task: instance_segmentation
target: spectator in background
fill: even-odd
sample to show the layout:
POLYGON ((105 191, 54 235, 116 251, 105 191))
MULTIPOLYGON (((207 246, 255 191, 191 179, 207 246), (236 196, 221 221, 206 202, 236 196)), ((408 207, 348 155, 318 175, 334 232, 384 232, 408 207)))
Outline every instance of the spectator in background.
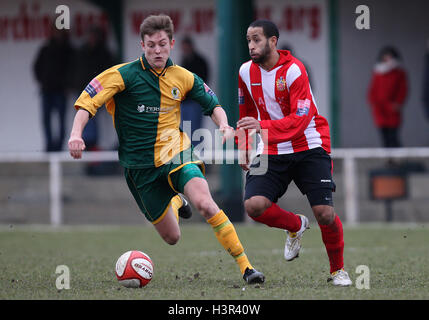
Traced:
POLYGON ((425 57, 424 75, 423 84, 423 105, 426 117, 426 118, 429 122, 429 38, 427 41, 427 45, 425 57))
MULTIPOLYGON (((181 66, 197 75, 206 83, 208 83, 209 77, 209 67, 207 62, 205 58, 196 51, 194 46, 193 41, 190 37, 186 36, 181 42, 182 52, 182 59, 181 66)), ((191 121, 191 129, 190 136, 192 144, 195 146, 198 141, 194 142, 192 139, 192 135, 195 130, 201 128, 202 124, 203 115, 201 110, 201 106, 196 102, 190 99, 187 99, 182 102, 181 114, 181 118, 182 122, 181 125, 182 129, 186 129, 183 126, 183 121, 191 121)))
POLYGON ((74 52, 74 50, 70 43, 68 31, 64 30, 59 30, 54 26, 52 26, 50 37, 37 54, 33 67, 33 71, 40 88, 42 112, 42 119, 45 142, 45 151, 49 152, 61 150, 65 136, 65 122, 66 114, 67 92, 71 87, 70 78, 71 80, 71 69, 74 52), (57 122, 59 127, 57 135, 54 132, 55 127, 53 121, 53 114, 57 114, 58 120, 57 122))
POLYGON ((368 98, 372 111, 375 124, 379 130, 382 138, 383 146, 387 148, 392 147, 400 147, 399 130, 402 120, 401 113, 407 94, 407 78, 405 70, 401 67, 401 60, 399 52, 393 47, 383 47, 379 54, 378 60, 374 68, 372 77, 368 92, 368 98))
MULTIPOLYGON (((75 80, 75 88, 80 92, 93 78, 106 69, 113 66, 115 64, 116 60, 106 44, 106 35, 103 29, 95 25, 92 25, 87 29, 85 42, 77 52, 76 57, 74 78, 75 80)), ((84 138, 86 142, 87 150, 91 151, 95 151, 99 150, 98 143, 98 127, 96 118, 91 118, 88 123, 83 134, 84 138)))

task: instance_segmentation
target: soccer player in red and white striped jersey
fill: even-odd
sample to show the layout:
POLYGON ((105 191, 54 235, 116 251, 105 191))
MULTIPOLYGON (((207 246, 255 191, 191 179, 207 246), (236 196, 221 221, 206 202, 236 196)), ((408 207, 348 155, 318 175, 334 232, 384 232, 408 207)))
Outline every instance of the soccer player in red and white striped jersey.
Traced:
POLYGON ((319 112, 312 92, 304 65, 287 50, 277 50, 279 33, 275 24, 267 20, 256 20, 247 29, 247 39, 251 60, 242 65, 239 72, 239 108, 240 118, 237 124, 237 137, 248 135, 246 139, 238 139, 241 167, 247 171, 245 193, 245 209, 249 216, 256 221, 270 226, 286 230, 287 236, 284 255, 286 260, 290 261, 298 257, 301 246, 301 237, 309 225, 308 217, 283 210, 276 203, 285 193, 290 182, 293 180, 302 193, 306 195, 320 228, 330 263, 330 278, 334 285, 349 286, 352 282, 344 269, 343 256, 344 245, 342 224, 333 207, 332 192, 336 190, 332 177, 332 161, 330 157, 330 138, 328 122, 319 112), (249 156, 251 136, 252 131, 258 133, 260 138, 257 148, 257 156, 250 165, 249 156), (266 160, 267 168, 261 171, 262 159, 266 160))

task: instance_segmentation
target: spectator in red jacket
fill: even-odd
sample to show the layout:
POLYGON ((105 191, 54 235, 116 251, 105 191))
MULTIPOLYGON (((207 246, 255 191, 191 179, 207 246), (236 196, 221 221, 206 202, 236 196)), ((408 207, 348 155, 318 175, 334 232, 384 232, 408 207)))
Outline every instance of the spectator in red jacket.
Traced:
POLYGON ((377 64, 375 65, 368 93, 368 99, 371 106, 375 124, 380 131, 384 147, 400 147, 399 134, 399 130, 402 120, 401 113, 407 94, 407 80, 406 73, 400 64, 401 60, 399 53, 394 47, 384 47, 380 52, 377 64))

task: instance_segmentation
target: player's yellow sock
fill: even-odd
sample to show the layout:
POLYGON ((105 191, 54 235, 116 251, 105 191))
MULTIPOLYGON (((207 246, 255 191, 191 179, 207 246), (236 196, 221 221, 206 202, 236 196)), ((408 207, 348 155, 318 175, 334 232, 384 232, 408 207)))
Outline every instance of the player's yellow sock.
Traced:
POLYGON ((212 226, 212 227, 218 240, 222 245, 227 252, 235 259, 243 275, 247 267, 253 269, 244 251, 244 249, 239 239, 235 229, 233 225, 223 211, 221 209, 216 215, 206 221, 212 226))
POLYGON ((181 197, 178 194, 171 199, 171 206, 176 217, 178 222, 179 222, 179 218, 178 211, 181 207, 183 204, 181 197))

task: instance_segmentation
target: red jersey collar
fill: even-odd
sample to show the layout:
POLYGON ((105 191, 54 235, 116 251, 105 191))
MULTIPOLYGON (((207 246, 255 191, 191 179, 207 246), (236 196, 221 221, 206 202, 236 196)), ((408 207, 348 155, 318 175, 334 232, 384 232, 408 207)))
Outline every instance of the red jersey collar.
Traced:
POLYGON ((291 56, 290 51, 286 50, 277 50, 280 56, 276 64, 271 70, 285 64, 291 60, 291 56))
MULTIPOLYGON (((277 62, 269 71, 270 71, 276 68, 289 62, 292 58, 290 51, 286 50, 277 50, 277 51, 279 54, 279 58, 277 62)), ((259 64, 258 67, 260 67, 259 64)), ((252 63, 254 63, 253 61, 252 63)))

